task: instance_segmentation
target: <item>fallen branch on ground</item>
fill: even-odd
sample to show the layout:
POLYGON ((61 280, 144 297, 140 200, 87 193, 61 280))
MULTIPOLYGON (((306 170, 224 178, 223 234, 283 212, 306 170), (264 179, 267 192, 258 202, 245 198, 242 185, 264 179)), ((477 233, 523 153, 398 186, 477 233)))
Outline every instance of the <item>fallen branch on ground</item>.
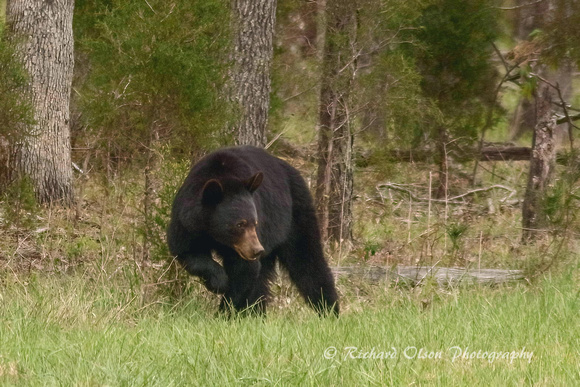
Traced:
POLYGON ((495 284, 521 280, 525 278, 522 270, 484 269, 473 269, 453 267, 454 268, 418 266, 399 266, 393 267, 371 266, 362 266, 331 267, 331 269, 334 274, 340 277, 354 278, 371 282, 392 281, 399 281, 408 282, 413 285, 420 284, 423 279, 431 276, 436 280, 439 285, 455 285, 459 283, 495 284))
POLYGON ((377 191, 386 188, 405 193, 415 201, 428 202, 455 204, 463 204, 466 202, 458 200, 471 195, 482 192, 486 192, 495 189, 502 189, 510 192, 508 196, 507 196, 499 201, 504 202, 511 198, 516 192, 515 190, 506 186, 502 185, 495 185, 485 188, 480 188, 469 191, 463 194, 450 197, 446 199, 422 198, 417 196, 407 189, 402 187, 400 184, 392 183, 384 183, 376 185, 377 191))

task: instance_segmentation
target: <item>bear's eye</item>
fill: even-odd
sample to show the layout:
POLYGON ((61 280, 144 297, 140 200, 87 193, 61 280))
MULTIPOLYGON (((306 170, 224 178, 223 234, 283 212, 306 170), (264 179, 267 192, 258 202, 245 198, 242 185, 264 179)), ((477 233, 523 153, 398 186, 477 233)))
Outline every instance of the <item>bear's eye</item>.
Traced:
POLYGON ((237 229, 238 228, 244 228, 246 226, 247 222, 244 220, 241 221, 236 224, 237 229))

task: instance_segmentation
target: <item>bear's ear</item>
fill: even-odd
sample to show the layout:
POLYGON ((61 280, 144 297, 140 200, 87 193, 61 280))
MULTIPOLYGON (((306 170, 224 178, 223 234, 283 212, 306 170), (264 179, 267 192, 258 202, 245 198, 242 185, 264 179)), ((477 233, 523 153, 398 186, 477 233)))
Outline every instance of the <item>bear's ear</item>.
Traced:
POLYGON ((219 181, 215 179, 209 179, 205 184, 202 191, 202 203, 205 205, 216 205, 222 200, 223 196, 223 187, 219 181))
POLYGON ((258 172, 248 179, 244 181, 244 184, 250 193, 253 193, 261 184, 263 180, 263 174, 262 172, 258 172))

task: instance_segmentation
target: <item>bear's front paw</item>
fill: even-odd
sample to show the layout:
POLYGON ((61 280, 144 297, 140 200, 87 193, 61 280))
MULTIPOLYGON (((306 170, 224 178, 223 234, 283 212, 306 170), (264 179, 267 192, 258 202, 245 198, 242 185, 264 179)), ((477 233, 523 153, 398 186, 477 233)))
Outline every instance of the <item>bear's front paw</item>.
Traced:
POLYGON ((228 279, 227 275, 224 270, 220 272, 217 272, 212 275, 205 281, 205 285, 208 290, 214 293, 219 294, 223 294, 227 291, 228 287, 228 279))

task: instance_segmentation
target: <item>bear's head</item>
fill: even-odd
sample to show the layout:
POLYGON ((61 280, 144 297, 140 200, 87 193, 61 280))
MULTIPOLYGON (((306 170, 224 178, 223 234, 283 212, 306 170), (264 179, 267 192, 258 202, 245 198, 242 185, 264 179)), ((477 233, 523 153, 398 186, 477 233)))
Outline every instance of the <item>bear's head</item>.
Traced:
POLYGON ((258 259, 263 254, 264 249, 257 236, 257 231, 259 220, 253 196, 254 191, 261 185, 263 178, 263 173, 259 172, 245 180, 229 179, 225 181, 210 179, 204 184, 202 192, 202 204, 208 211, 209 216, 208 223, 210 236, 220 243, 233 249, 244 259, 249 261, 258 259))

